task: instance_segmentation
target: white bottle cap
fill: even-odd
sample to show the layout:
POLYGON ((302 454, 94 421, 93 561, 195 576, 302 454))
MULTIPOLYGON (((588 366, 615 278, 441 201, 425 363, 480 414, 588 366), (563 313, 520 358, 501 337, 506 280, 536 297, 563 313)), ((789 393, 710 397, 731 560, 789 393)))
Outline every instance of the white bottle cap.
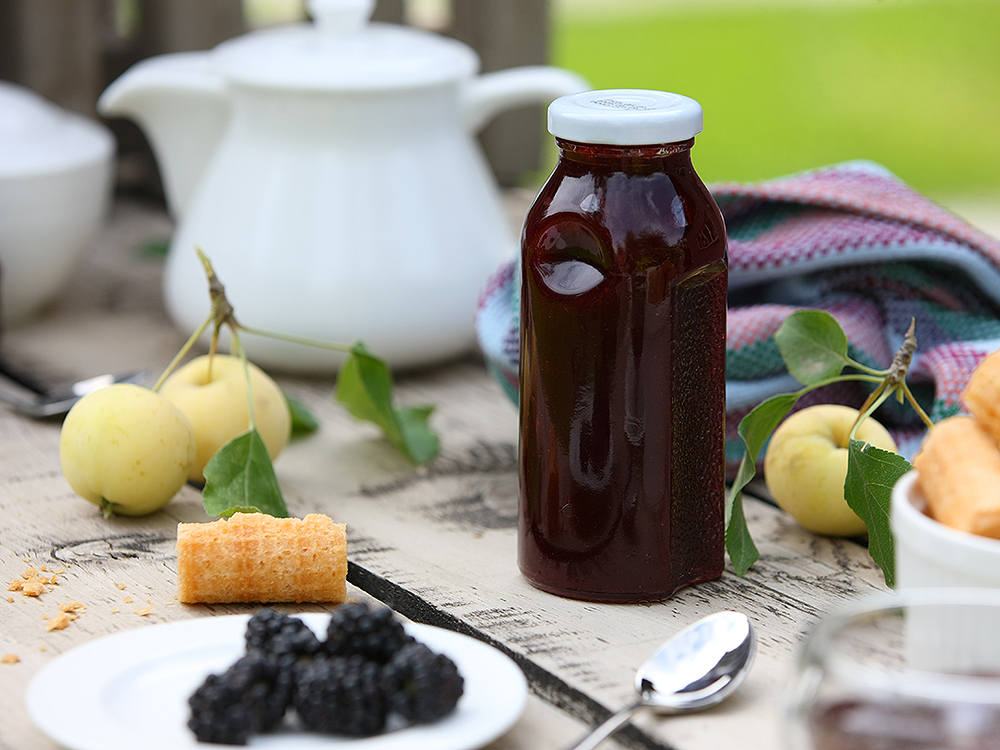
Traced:
POLYGON ((584 143, 616 145, 643 145, 673 143, 690 139, 703 130, 703 115, 701 105, 693 99, 677 94, 652 90, 630 89, 610 89, 584 92, 561 97, 552 102, 548 109, 548 130, 552 135, 565 140, 584 143))

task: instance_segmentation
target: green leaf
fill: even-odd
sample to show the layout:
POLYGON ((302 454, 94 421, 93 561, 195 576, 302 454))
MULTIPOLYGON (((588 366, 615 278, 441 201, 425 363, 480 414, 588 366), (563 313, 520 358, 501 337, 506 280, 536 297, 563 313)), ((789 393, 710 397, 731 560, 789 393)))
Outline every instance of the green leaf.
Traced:
POLYGON ((908 461, 898 454, 852 439, 848 451, 848 470, 844 488, 845 498, 849 506, 864 522, 868 530, 870 555, 882 570, 886 584, 890 587, 895 586, 895 566, 894 543, 890 522, 892 488, 900 477, 912 468, 908 461))
POLYGON ((162 259, 166 258, 171 244, 171 237, 164 237, 150 238, 140 244, 137 248, 139 254, 143 256, 162 259))
POLYGON ((745 444, 745 452, 732 486, 726 510, 727 523, 730 522, 733 502, 742 492, 745 487, 756 476, 756 459, 771 433, 794 406, 802 392, 787 394, 779 394, 768 399, 757 406, 741 420, 738 431, 745 444))
POLYGON ((259 508, 252 506, 233 506, 226 509, 221 513, 217 515, 227 518, 230 517, 236 513, 259 513, 263 512, 259 508))
POLYGON ((404 408, 396 410, 403 437, 403 441, 408 448, 408 452, 418 466, 428 463, 436 457, 439 451, 439 436, 429 427, 429 418, 433 411, 433 407, 426 406, 404 408))
POLYGON ((397 442, 401 440, 400 430, 392 406, 392 390, 393 384, 391 372, 383 362, 366 351, 363 344, 357 343, 339 370, 336 389, 336 399, 345 406, 355 418, 376 424, 392 442, 397 442))
POLYGON ((299 400, 284 393, 288 405, 291 416, 291 431, 293 436, 301 436, 313 433, 318 430, 319 426, 318 421, 309 409, 299 400))
POLYGON ((206 512, 213 516, 228 517, 237 512, 261 512, 278 517, 288 517, 288 512, 264 443, 258 431, 254 429, 235 438, 221 448, 205 467, 204 471, 206 482, 203 491, 203 502, 206 512))
POLYGON ((393 405, 393 382, 391 370, 379 359, 366 350, 363 344, 357 342, 341 367, 338 376, 336 392, 336 400, 345 406, 355 418, 373 423, 378 426, 389 441, 418 465, 426 464, 438 455, 439 448, 439 438, 431 429, 428 422, 434 407, 427 406, 396 409, 393 405))
POLYGON ((760 556, 747 527, 742 505, 742 491, 756 475, 756 459, 771 433, 794 406, 803 392, 776 395, 759 404, 741 420, 738 431, 745 444, 745 452, 726 502, 726 548, 737 574, 742 576, 760 556))
POLYGON ((774 338, 790 373, 804 385, 812 385, 839 375, 851 361, 848 356, 848 343, 846 335, 836 319, 828 313, 820 310, 799 310, 789 316, 775 334, 774 338))
POLYGON ((748 529, 743 511, 742 492, 733 504, 729 522, 727 526, 725 537, 726 548, 735 571, 737 575, 742 577, 746 572, 759 558, 759 554, 748 529))
POLYGON ((771 434, 796 404, 798 400, 806 391, 775 395, 760 404, 744 417, 739 426, 738 431, 747 446, 748 451, 755 460, 771 434))

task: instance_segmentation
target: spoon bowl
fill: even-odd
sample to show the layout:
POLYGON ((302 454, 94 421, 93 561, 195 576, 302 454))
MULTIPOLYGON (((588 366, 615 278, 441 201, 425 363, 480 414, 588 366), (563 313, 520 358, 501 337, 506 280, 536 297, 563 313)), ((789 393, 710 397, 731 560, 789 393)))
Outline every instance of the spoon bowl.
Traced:
POLYGON ((748 674, 756 651, 756 636, 750 620, 740 612, 722 611, 703 618, 684 629, 665 642, 636 672, 634 685, 640 700, 614 714, 568 750, 591 750, 629 721, 639 710, 650 708, 661 714, 678 714, 701 710, 720 703, 736 690, 748 674))
POLYGON ((64 416, 80 398, 95 390, 117 383, 144 383, 150 378, 150 372, 146 371, 118 376, 111 374, 105 374, 78 381, 64 390, 33 393, 34 389, 5 372, 0 371, 0 401, 7 404, 23 415, 41 419, 64 416), (13 384, 14 389, 8 389, 8 380, 13 384))

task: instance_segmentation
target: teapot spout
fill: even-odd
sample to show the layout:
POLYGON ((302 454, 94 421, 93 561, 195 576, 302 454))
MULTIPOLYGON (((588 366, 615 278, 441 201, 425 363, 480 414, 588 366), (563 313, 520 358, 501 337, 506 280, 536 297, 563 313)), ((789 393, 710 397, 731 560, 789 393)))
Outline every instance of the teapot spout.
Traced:
POLYGON ((495 116, 505 109, 537 103, 546 103, 561 96, 582 92, 592 88, 587 80, 569 70, 552 66, 538 65, 518 67, 484 74, 470 80, 463 94, 463 118, 469 132, 477 132, 495 116))
POLYGON ((111 84, 98 99, 97 108, 101 115, 124 117, 135 120, 147 136, 161 172, 169 212, 174 219, 180 218, 184 213, 206 166, 217 147, 230 116, 230 102, 225 80, 210 68, 210 52, 182 52, 156 56, 137 63, 111 84))

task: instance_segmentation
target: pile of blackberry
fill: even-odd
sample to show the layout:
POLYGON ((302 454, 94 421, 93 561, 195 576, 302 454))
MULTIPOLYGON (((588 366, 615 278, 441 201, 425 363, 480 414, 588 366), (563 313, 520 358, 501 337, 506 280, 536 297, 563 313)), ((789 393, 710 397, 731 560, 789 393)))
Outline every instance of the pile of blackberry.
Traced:
POLYGON ((292 713, 304 729, 322 733, 358 737, 380 734, 394 716, 396 725, 434 722, 453 711, 463 691, 463 679, 452 661, 408 636, 390 609, 370 609, 365 603, 346 603, 332 613, 325 639, 321 641, 306 624, 297 618, 267 608, 250 618, 245 634, 246 653, 223 673, 210 675, 189 699, 191 715, 188 725, 200 742, 246 744, 252 735, 273 731, 292 713))

